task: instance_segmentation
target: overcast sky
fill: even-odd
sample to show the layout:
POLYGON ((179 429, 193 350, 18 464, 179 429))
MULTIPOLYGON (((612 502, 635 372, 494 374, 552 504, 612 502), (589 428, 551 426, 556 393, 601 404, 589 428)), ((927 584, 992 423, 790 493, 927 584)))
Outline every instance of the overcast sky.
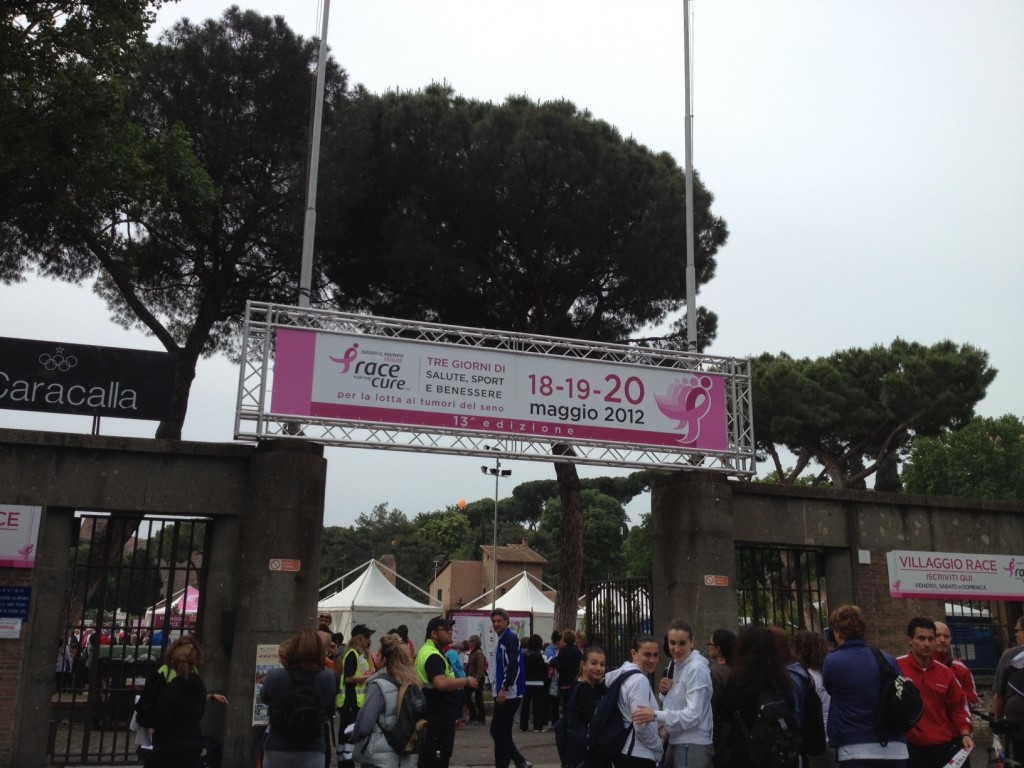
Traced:
MULTIPOLYGON (((839 349, 889 343, 897 336, 929 345, 946 338, 984 348, 999 373, 978 411, 985 416, 1024 415, 1021 286, 1024 280, 1024 5, 1020 0, 862 0, 858 2, 699 0, 693 2, 695 166, 716 198, 713 211, 727 221, 731 237, 718 256, 718 274, 697 299, 719 314, 719 336, 708 352, 734 357, 784 351, 794 356, 823 356, 839 349)), ((356 81, 376 92, 447 82, 463 96, 496 102, 518 93, 536 100, 567 99, 656 151, 669 151, 683 165, 683 0, 521 2, 508 4, 461 0, 340 3, 331 5, 328 39, 334 57, 356 81)), ((326 524, 347 524, 382 501, 411 515, 494 494, 493 480, 480 474, 481 459, 330 448, 326 524)), ((155 340, 119 329, 89 290, 36 280, 17 286, 0 286, 0 335, 159 350, 155 340)), ((238 368, 222 359, 201 364, 183 433, 186 440, 231 441, 238 368)), ((282 14, 300 35, 319 33, 319 6, 303 0, 263 0, 240 4, 267 14, 282 14)), ((0 426, 88 432, 90 419, 0 410, 0 426)), ((163 29, 185 14, 197 22, 223 9, 208 0, 169 3, 158 16, 163 29)), ((502 484, 502 497, 524 480, 555 477, 550 464, 512 461, 513 477, 502 484)), ((108 419, 102 433, 152 436, 155 424, 108 419)), ((629 507, 634 518, 649 505, 643 498, 629 507)), ((587 468, 585 476, 608 474, 606 469, 587 468)))

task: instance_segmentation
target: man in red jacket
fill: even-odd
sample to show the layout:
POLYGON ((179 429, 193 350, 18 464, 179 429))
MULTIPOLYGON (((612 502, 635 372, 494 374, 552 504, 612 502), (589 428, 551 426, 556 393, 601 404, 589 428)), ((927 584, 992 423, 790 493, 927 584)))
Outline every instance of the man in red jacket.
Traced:
POLYGON ((951 633, 948 625, 943 622, 936 621, 936 638, 933 656, 934 660, 942 663, 951 669, 964 691, 969 709, 978 704, 980 700, 971 670, 959 659, 954 657, 952 651, 951 633))
POLYGON ((935 624, 930 618, 916 617, 910 621, 907 631, 909 654, 902 656, 897 660, 904 676, 911 679, 920 692, 925 710, 920 721, 907 735, 909 755, 908 768, 942 768, 959 749, 973 749, 972 728, 969 712, 966 705, 966 695, 950 669, 932 658, 935 641, 935 624))

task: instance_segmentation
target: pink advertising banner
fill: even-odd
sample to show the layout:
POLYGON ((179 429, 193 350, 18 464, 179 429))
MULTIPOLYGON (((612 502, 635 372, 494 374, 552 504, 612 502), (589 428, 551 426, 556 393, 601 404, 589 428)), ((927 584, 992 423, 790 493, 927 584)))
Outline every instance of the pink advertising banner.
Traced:
POLYGON ((905 551, 892 551, 887 554, 890 596, 900 598, 949 598, 1024 601, 1024 556, 905 551))
POLYGON ((38 532, 42 507, 8 505, 0 504, 0 567, 34 568, 38 532))
POLYGON ((609 442, 708 451, 729 450, 725 377, 711 373, 404 340, 357 334, 329 333, 280 327, 277 332, 271 411, 279 415, 298 415, 374 424, 486 432, 530 438, 609 442))

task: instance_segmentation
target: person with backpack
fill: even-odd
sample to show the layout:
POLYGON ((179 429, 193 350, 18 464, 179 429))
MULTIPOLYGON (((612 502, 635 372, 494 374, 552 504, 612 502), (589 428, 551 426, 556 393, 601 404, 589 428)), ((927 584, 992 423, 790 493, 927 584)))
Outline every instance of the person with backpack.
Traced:
POLYGON ((763 627, 747 626, 739 633, 731 671, 720 700, 718 718, 726 732, 723 738, 725 764, 731 768, 797 768, 802 749, 801 728, 796 719, 794 687, 787 665, 788 657, 781 652, 780 644, 771 630, 763 627))
POLYGON ((282 659, 283 667, 272 670, 267 676, 260 693, 261 700, 268 705, 269 726, 264 744, 263 768, 323 768, 326 747, 324 723, 333 711, 335 691, 335 674, 325 666, 325 654, 322 640, 317 630, 304 630, 293 636, 283 647, 282 659))
POLYGON ((203 656, 198 641, 190 634, 176 639, 167 651, 166 663, 159 672, 166 680, 160 687, 153 712, 151 730, 153 753, 146 765, 155 768, 178 768, 196 764, 202 751, 202 738, 200 724, 207 702, 213 700, 223 704, 229 703, 225 695, 208 693, 198 672, 203 656))
POLYGON ((951 669, 931 658, 935 642, 935 623, 928 617, 915 617, 908 623, 907 634, 909 653, 897 659, 902 674, 913 682, 920 694, 924 705, 923 716, 907 736, 909 754, 908 768, 940 768, 962 749, 969 751, 973 749, 972 724, 964 691, 951 669))
MULTIPOLYGON (((821 671, 828 648, 823 633, 806 630, 798 630, 793 637, 793 650, 796 661, 807 675, 820 703, 821 719, 821 743, 825 744, 827 736, 827 723, 830 700, 829 693, 825 690, 821 671)), ((811 768, 834 768, 836 763, 834 752, 823 747, 823 753, 813 757, 810 762, 811 768)))
POLYGON ((800 763, 801 768, 821 768, 827 764, 827 744, 822 702, 817 693, 813 678, 808 670, 795 655, 795 643, 791 644, 789 637, 785 630, 777 626, 768 627, 778 642, 780 656, 786 665, 792 683, 794 700, 793 715, 800 728, 802 747, 800 763))
POLYGON ((663 755, 663 746, 654 714, 658 707, 650 677, 654 673, 659 657, 659 643, 651 634, 639 634, 634 638, 631 648, 631 660, 605 675, 606 693, 588 728, 588 746, 598 765, 609 758, 614 768, 655 768, 663 755), (609 749, 608 745, 613 742, 622 744, 618 750, 609 749), (604 713, 608 711, 612 716, 606 719, 604 713))
POLYGON ((408 651, 408 643, 396 633, 382 636, 380 649, 382 669, 372 676, 367 684, 367 695, 354 724, 352 740, 356 745, 355 759, 361 766, 377 768, 413 768, 418 760, 416 740, 410 747, 409 740, 419 718, 415 710, 425 719, 426 702, 421 689, 421 682, 408 651), (406 705, 406 696, 411 702, 414 695, 419 700, 418 706, 406 705), (405 690, 404 696, 400 696, 403 686, 405 690))
POLYGON ((1013 632, 1016 642, 1001 655, 997 665, 993 681, 993 692, 992 713, 997 720, 1006 718, 1019 727, 1008 736, 1012 742, 1012 754, 1018 759, 1024 755, 1024 616, 1017 620, 1013 632))
MULTIPOLYGON (((908 757, 905 730, 879 728, 879 707, 885 682, 874 653, 864 639, 867 627, 863 611, 857 605, 841 605, 829 617, 829 627, 835 639, 836 648, 825 657, 822 669, 823 683, 830 697, 827 733, 829 745, 837 749, 837 758, 841 768, 903 768, 908 757)), ((899 674, 899 667, 891 655, 880 651, 884 663, 894 675, 899 674)))

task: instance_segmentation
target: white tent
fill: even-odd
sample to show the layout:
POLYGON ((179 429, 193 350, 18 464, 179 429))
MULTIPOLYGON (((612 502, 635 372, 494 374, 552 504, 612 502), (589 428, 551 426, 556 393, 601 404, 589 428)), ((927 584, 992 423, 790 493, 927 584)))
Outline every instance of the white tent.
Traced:
POLYGON ((527 611, 533 613, 533 622, 532 631, 546 640, 551 637, 554 627, 554 602, 540 591, 533 583, 526 572, 522 573, 520 580, 503 595, 495 601, 496 606, 509 611, 527 611))
POLYGON ((376 632, 375 641, 381 634, 402 624, 409 628, 409 636, 417 647, 422 643, 427 624, 432 617, 440 615, 440 609, 418 602, 399 591, 377 568, 372 560, 362 574, 346 588, 319 601, 318 610, 332 615, 332 631, 342 633, 348 640, 353 627, 358 624, 365 624, 376 632))

